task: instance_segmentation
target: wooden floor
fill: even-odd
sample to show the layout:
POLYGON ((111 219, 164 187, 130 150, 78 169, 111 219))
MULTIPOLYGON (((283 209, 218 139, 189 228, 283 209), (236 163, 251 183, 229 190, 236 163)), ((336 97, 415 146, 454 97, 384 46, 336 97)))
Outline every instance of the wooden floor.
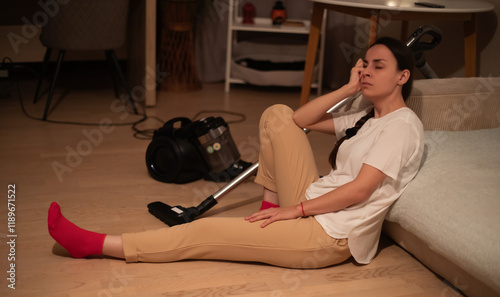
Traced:
MULTIPOLYGON (((148 176, 145 164, 145 151, 150 141, 135 139, 130 126, 79 126, 50 123, 29 119, 21 110, 15 83, 0 97, 0 178, 4 193, 0 209, 0 296, 240 296, 440 296, 459 296, 454 290, 390 240, 384 237, 377 258, 369 265, 361 266, 350 260, 338 266, 315 270, 293 270, 252 263, 235 263, 216 261, 190 261, 160 264, 127 264, 123 261, 105 258, 73 259, 49 236, 46 223, 48 206, 55 200, 62 206, 63 214, 81 227, 99 232, 115 234, 161 228, 165 225, 148 213, 146 205, 151 201, 162 200, 171 204, 194 205, 214 192, 222 185, 204 181, 199 181, 185 185, 162 184, 148 176), (15 184, 15 228, 11 234, 8 230, 7 195, 10 184, 15 184), (8 288, 9 264, 15 264, 15 290, 8 288), (12 248, 5 242, 12 239, 9 235, 18 235, 12 248), (9 261, 9 253, 15 253, 15 261, 9 261)), ((300 93, 299 89, 233 87, 229 94, 224 93, 222 84, 207 85, 200 91, 180 94, 160 91, 157 107, 147 109, 148 115, 160 117, 165 120, 178 116, 193 117, 199 110, 224 110, 245 114, 245 122, 230 124, 232 135, 245 161, 256 161, 258 151, 257 126, 259 115, 267 106, 277 103, 287 104, 294 108, 298 105, 300 93)), ((77 78, 63 77, 56 94, 55 105, 49 116, 49 120, 114 123, 133 122, 141 117, 127 114, 114 98, 111 82, 97 76, 77 78)), ((234 190, 206 215, 217 216, 242 216, 256 211, 260 204, 261 189, 250 180, 234 190)), ((35 80, 20 81, 23 101, 29 114, 41 118, 45 99, 33 105, 35 80)), ((311 133, 310 138, 318 158, 321 175, 329 171, 326 159, 333 141, 322 135, 311 133)), ((153 128, 159 125, 151 119, 140 128, 153 128)), ((239 116, 222 114, 226 121, 238 120, 239 116)), ((0 88, 6 87, 6 81, 1 81, 0 88)))

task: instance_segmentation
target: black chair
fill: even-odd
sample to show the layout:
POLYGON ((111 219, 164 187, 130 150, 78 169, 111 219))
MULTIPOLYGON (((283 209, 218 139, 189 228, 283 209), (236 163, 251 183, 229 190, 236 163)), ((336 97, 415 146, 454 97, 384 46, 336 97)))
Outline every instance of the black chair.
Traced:
MULTIPOLYGON (((43 79, 46 74, 52 50, 59 50, 56 68, 51 81, 44 113, 43 120, 47 119, 56 82, 66 51, 71 50, 103 50, 111 70, 117 74, 127 94, 128 100, 136 114, 138 114, 136 106, 132 96, 130 86, 120 68, 114 49, 121 47, 125 42, 127 27, 127 18, 129 6, 129 0, 75 0, 59 6, 59 10, 48 22, 42 29, 40 37, 41 42, 47 49, 45 55, 41 74, 38 82, 33 103, 37 103, 43 79)), ((112 73, 115 95, 118 99, 119 93, 115 77, 112 73)))

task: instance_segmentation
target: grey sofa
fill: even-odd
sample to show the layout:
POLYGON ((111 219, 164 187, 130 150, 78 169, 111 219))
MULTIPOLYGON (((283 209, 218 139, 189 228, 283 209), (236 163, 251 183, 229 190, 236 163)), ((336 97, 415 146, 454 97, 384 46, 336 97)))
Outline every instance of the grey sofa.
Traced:
MULTIPOLYGON (((403 248, 414 256, 430 269, 468 296, 500 296, 500 78, 460 78, 421 80, 415 81, 412 94, 407 103, 420 117, 424 125, 426 137, 426 148, 421 170, 402 195, 389 210, 384 225, 384 232, 403 248)), ((441 296, 456 296, 456 292, 442 292, 441 296)))

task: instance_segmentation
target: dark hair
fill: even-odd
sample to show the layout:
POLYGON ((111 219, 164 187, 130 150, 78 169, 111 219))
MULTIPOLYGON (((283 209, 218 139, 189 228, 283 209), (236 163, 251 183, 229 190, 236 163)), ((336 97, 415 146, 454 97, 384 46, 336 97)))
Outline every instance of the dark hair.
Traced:
MULTIPOLYGON (((388 37, 382 37, 374 42, 370 47, 370 48, 378 44, 386 46, 392 53, 397 60, 398 68, 401 71, 406 69, 410 71, 410 76, 407 82, 403 85, 402 92, 402 98, 406 101, 411 92, 413 81, 413 77, 411 74, 413 70, 415 62, 414 61, 414 57, 412 51, 402 42, 396 39, 388 37)), ((350 128, 346 130, 346 135, 337 141, 329 156, 329 162, 332 168, 336 170, 336 160, 338 151, 340 146, 345 140, 355 136, 358 130, 363 126, 366 121, 374 116, 374 108, 370 112, 355 123, 354 127, 350 128)))
POLYGON ((370 48, 378 44, 386 46, 392 53, 396 59, 399 72, 406 69, 410 71, 410 76, 407 82, 403 85, 402 92, 403 99, 406 101, 409 96, 410 95, 413 83, 413 75, 412 75, 415 63, 414 56, 411 50, 402 42, 396 39, 388 37, 382 37, 374 42, 370 47, 370 48))

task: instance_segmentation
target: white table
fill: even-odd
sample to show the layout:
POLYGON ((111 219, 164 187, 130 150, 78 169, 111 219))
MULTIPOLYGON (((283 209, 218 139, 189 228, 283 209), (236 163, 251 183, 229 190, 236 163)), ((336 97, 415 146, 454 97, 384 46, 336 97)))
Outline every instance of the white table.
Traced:
POLYGON ((300 105, 305 104, 309 99, 311 82, 322 22, 322 18, 324 10, 331 10, 359 17, 370 19, 369 39, 368 46, 376 40, 378 27, 391 21, 397 20, 402 21, 401 37, 403 41, 408 37, 408 20, 435 20, 458 21, 464 21, 465 76, 470 77, 476 76, 476 64, 477 54, 476 50, 477 22, 477 14, 493 10, 494 6, 489 3, 478 0, 420 0, 444 5, 444 8, 430 8, 414 5, 418 1, 402 0, 313 0, 313 6, 303 84, 300 105))

